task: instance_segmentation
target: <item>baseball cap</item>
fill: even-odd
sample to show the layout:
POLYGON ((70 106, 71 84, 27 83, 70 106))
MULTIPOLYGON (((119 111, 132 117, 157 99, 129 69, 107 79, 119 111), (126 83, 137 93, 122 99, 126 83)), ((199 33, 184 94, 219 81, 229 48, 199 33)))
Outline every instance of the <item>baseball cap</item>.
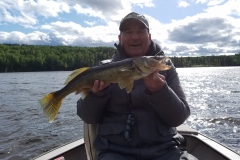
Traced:
POLYGON ((146 18, 142 15, 135 12, 132 12, 130 13, 123 18, 120 23, 119 30, 122 31, 123 29, 123 25, 125 21, 126 23, 126 20, 133 19, 134 19, 138 20, 144 24, 147 29, 149 29, 149 24, 146 18))

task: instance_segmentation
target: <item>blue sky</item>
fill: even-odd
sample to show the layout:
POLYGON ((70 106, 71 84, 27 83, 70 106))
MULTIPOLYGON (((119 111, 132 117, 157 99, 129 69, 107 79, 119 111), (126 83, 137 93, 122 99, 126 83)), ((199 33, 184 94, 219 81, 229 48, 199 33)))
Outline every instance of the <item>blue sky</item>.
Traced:
POLYGON ((0 43, 11 43, 37 45, 58 45, 87 46, 91 47, 98 46, 109 46, 114 47, 113 43, 118 43, 119 25, 120 20, 128 13, 134 11, 145 15, 150 23, 150 30, 153 41, 159 43, 167 56, 194 56, 217 55, 230 55, 240 52, 240 12, 239 8, 240 4, 240 0, 10 0, 0 0, 0 43))

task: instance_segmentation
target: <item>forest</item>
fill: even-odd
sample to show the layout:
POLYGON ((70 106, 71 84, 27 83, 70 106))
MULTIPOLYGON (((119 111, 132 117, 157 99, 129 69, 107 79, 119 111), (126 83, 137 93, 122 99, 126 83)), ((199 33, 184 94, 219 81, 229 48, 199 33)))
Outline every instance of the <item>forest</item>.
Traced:
MULTIPOLYGON (((51 46, 31 45, 9 44, 0 44, 0 72, 19 72, 42 71, 68 71, 83 67, 91 67, 99 64, 100 61, 106 59, 110 59, 116 49, 112 47, 91 47, 69 46, 51 46)), ((174 64, 177 68, 182 67, 206 67, 229 66, 240 66, 240 51, 234 55, 207 56, 193 57, 170 57, 174 64)))

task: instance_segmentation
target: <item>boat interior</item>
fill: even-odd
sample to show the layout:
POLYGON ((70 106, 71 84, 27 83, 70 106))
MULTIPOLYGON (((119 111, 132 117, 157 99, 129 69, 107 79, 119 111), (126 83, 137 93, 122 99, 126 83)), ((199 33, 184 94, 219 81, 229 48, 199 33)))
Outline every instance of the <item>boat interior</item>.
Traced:
MULTIPOLYGON (((223 145, 206 136, 203 135, 185 125, 180 125, 182 126, 177 127, 178 132, 183 135, 186 139, 187 144, 185 149, 191 154, 198 158, 198 160, 240 160, 240 155, 223 145)), ((95 151, 93 146, 93 142, 96 136, 96 132, 93 132, 97 129, 95 125, 84 124, 84 138, 75 141, 53 150, 36 158, 35 160, 44 160, 48 159, 55 160, 96 160, 96 156, 95 151)))

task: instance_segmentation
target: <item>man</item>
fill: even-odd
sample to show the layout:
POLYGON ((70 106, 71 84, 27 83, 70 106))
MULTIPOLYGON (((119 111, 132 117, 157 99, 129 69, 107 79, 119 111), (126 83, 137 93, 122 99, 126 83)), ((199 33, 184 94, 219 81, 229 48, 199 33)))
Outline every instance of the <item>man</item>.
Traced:
MULTIPOLYGON (((180 83, 176 70, 171 61, 167 61, 171 68, 167 71, 155 72, 151 74, 146 78, 135 81, 132 92, 128 94, 125 89, 120 89, 118 84, 111 84, 96 80, 91 91, 85 99, 80 99, 77 104, 78 114, 85 123, 92 124, 98 124, 97 136, 94 142, 94 146, 97 152, 98 160, 132 160, 136 159, 161 160, 197 159, 185 151, 180 150, 177 146, 184 142, 184 138, 178 134, 175 127, 179 126, 187 119, 190 114, 190 110, 180 83)), ((125 16, 121 21, 120 26, 119 44, 116 46, 117 50, 113 56, 111 61, 117 61, 132 57, 145 56, 151 56, 159 53, 163 54, 159 45, 155 44, 151 39, 151 35, 149 32, 149 25, 147 20, 143 15, 133 12, 125 16)))

